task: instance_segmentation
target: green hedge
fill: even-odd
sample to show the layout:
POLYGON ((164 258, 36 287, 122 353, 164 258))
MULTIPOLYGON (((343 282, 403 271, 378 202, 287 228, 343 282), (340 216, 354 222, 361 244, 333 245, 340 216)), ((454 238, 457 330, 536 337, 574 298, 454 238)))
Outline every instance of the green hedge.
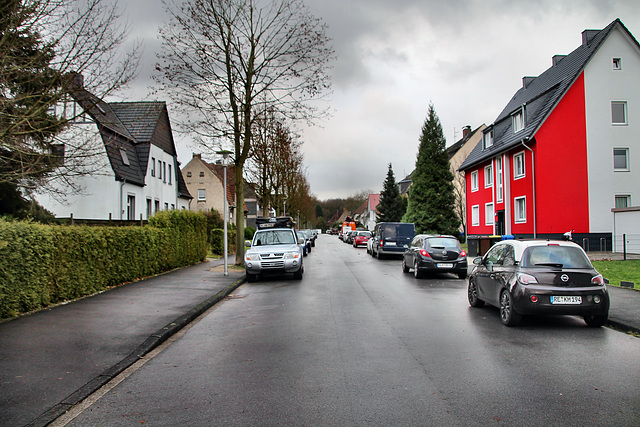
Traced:
POLYGON ((203 215, 187 211, 163 211, 150 218, 148 227, 99 227, 44 225, 27 222, 12 222, 0 219, 0 318, 7 318, 63 301, 89 295, 115 285, 195 263, 204 259, 207 252, 206 221, 203 215))
MULTIPOLYGON (((218 255, 224 255, 224 229, 212 229, 210 234, 211 248, 211 253, 218 255)), ((236 238, 236 229, 227 229, 228 241, 228 253, 236 253, 235 237, 236 238)))

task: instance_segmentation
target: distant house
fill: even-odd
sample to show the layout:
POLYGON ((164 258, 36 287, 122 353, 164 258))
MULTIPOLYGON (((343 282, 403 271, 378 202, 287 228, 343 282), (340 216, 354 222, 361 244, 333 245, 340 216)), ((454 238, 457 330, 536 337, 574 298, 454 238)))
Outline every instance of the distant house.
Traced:
POLYGON ((377 207, 380 201, 380 194, 369 194, 366 201, 357 209, 353 216, 354 220, 362 224, 367 227, 367 229, 371 231, 375 228, 377 211, 377 207))
MULTIPOLYGON (((191 160, 183 167, 182 172, 187 188, 195 197, 189 208, 194 211, 208 211, 213 208, 224 216, 224 209, 224 167, 221 162, 215 163, 210 163, 202 159, 201 154, 194 153, 191 160)), ((258 210, 257 197, 251 186, 245 181, 244 188, 244 208, 241 212, 245 217, 245 226, 256 227, 256 220, 258 210)), ((231 163, 227 168, 227 185, 226 194, 229 211, 229 222, 234 223, 237 207, 235 196, 235 166, 231 163)))
POLYGON ((551 67, 537 77, 524 77, 522 86, 509 101, 495 121, 483 131, 483 137, 460 167, 466 177, 468 235, 512 235, 519 237, 556 238, 573 229, 573 237, 588 250, 611 250, 615 232, 616 215, 635 215, 636 221, 622 221, 638 233, 639 209, 629 209, 640 197, 640 142, 636 128, 640 123, 640 84, 640 45, 620 20, 615 20, 602 30, 585 30, 582 34, 582 44, 569 54, 553 56, 551 67))
POLYGON ((65 155, 74 152, 76 157, 65 157, 63 167, 70 167, 69 162, 79 162, 85 164, 72 166, 74 170, 85 169, 85 174, 55 179, 51 184, 59 192, 68 194, 63 201, 49 193, 36 195, 38 202, 59 217, 70 217, 88 219, 136 220, 148 218, 159 210, 187 209, 192 198, 179 172, 179 167, 166 102, 105 102, 84 89, 82 76, 78 75, 74 80, 69 100, 57 107, 56 113, 74 117, 66 136, 69 146, 65 150, 65 155), (85 159, 76 155, 80 149, 86 149, 88 154, 85 159), (73 192, 68 188, 71 184, 78 188, 79 192, 73 192))

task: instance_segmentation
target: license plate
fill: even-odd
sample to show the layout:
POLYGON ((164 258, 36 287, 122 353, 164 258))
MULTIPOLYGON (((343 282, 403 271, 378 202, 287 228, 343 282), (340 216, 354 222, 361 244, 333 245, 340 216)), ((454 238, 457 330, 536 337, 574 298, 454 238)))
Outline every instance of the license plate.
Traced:
POLYGON ((550 298, 551 304, 581 304, 582 300, 581 296, 551 296, 550 298))
POLYGON ((385 242, 385 245, 388 246, 396 246, 396 242, 391 242, 391 241, 389 242, 385 242))
POLYGON ((438 263, 437 266, 439 268, 453 268, 453 264, 449 263, 438 263))

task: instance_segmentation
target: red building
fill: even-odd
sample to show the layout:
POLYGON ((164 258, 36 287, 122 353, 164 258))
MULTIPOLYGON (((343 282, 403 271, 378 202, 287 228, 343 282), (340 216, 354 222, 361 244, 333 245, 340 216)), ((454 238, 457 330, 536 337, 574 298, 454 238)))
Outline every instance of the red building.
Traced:
POLYGON ((588 250, 611 250, 615 235, 615 218, 612 209, 630 207, 640 196, 640 142, 637 136, 640 123, 640 45, 620 20, 615 20, 603 30, 585 30, 582 35, 583 44, 568 55, 555 55, 551 67, 538 77, 524 77, 522 86, 511 99, 495 121, 485 129, 483 137, 458 170, 465 172, 468 237, 486 235, 512 235, 516 237, 559 238, 567 231, 574 230, 574 239, 588 250))

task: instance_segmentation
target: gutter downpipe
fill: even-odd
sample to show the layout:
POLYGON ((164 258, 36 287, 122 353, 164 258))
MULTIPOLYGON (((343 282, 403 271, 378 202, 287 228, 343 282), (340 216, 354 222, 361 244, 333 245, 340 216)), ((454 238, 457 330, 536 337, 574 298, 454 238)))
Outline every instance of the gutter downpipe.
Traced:
POLYGON ((123 179, 121 183, 120 190, 120 214, 119 216, 121 221, 123 218, 123 188, 126 183, 126 179, 123 179))
POLYGON ((533 198, 533 229, 534 239, 538 238, 537 237, 536 206, 536 192, 535 169, 535 162, 534 151, 529 147, 525 144, 524 139, 520 141, 522 146, 531 152, 532 160, 532 176, 533 198))

